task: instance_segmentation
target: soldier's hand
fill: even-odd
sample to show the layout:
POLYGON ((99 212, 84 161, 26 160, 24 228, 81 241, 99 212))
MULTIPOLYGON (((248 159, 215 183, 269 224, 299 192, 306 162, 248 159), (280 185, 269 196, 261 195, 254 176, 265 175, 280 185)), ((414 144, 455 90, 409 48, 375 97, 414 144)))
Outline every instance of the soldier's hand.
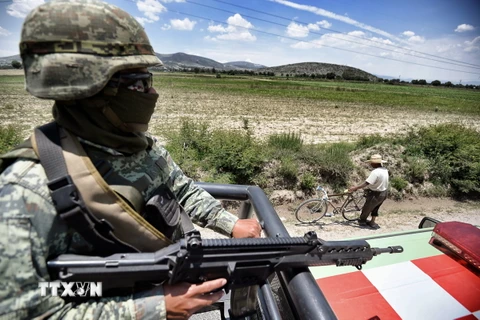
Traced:
POLYGON ((203 307, 210 305, 217 301, 222 297, 224 293, 223 291, 213 292, 213 291, 222 287, 226 284, 226 279, 215 279, 217 280, 207 281, 201 284, 180 283, 175 285, 164 285, 166 314, 167 312, 167 319, 178 320, 182 320, 187 319, 203 307))
POLYGON ((232 237, 235 238, 256 238, 260 237, 261 231, 261 227, 259 223, 256 219, 239 219, 234 226, 232 232, 232 237))

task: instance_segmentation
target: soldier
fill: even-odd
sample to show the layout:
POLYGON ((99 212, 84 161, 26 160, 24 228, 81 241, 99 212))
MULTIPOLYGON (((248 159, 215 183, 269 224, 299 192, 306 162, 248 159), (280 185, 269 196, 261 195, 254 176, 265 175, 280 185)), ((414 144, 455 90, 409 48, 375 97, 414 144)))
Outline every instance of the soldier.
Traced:
POLYGON ((152 48, 142 26, 129 14, 112 5, 92 0, 54 0, 37 7, 25 19, 20 47, 25 73, 27 90, 36 97, 55 100, 53 111, 54 122, 35 131, 34 136, 21 146, 1 157, 0 170, 0 318, 92 318, 96 319, 133 318, 186 319, 195 312, 221 298, 222 292, 210 293, 226 284, 224 279, 211 280, 199 285, 188 284, 166 285, 133 294, 78 303, 68 302, 59 297, 40 296, 39 281, 50 281, 45 262, 63 253, 73 253, 87 255, 109 254, 127 251, 154 251, 176 240, 184 226, 184 212, 196 223, 232 237, 259 237, 261 229, 257 219, 239 219, 223 209, 220 203, 186 177, 164 148, 146 131, 159 96, 152 85, 152 75, 146 68, 161 65, 152 48), (62 147, 56 154, 42 143, 56 140, 48 146, 62 147), (60 173, 60 179, 51 178, 60 173))

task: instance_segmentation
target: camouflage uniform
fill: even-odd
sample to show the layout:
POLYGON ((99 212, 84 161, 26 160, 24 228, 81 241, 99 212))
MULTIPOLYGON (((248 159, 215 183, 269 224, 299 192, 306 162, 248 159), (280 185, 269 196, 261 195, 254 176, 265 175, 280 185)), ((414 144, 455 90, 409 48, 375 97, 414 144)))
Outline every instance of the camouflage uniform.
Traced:
MULTIPOLYGON (((41 296, 38 282, 50 280, 45 262, 63 253, 88 254, 92 248, 77 232, 63 222, 57 215, 50 196, 45 172, 31 149, 23 149, 9 154, 17 159, 0 174, 0 319, 26 319, 36 317, 46 318, 89 319, 166 319, 166 313, 162 287, 126 296, 103 298, 82 303, 68 303, 60 297, 41 296)), ((159 63, 142 28, 130 15, 111 5, 90 0, 78 0, 73 2, 51 1, 34 10, 26 19, 22 33, 21 51, 25 69, 27 91, 38 97, 59 100, 71 100, 89 97, 101 91, 115 72, 125 69, 153 66, 159 63), (60 27, 57 36, 50 31, 57 22, 60 27), (68 71, 68 78, 64 78, 66 67, 68 71), (88 41, 92 38, 103 41, 88 41)), ((134 184, 139 181, 148 181, 148 187, 143 189, 142 196, 146 201, 159 186, 164 183, 170 187, 194 222, 206 226, 226 235, 230 235, 237 218, 220 207, 220 203, 194 184, 173 161, 167 151, 148 136, 153 143, 145 150, 128 155, 81 139, 83 146, 94 163, 99 159, 107 160, 118 175, 134 184)))
MULTIPOLYGON (((88 318, 99 319, 121 318, 123 319, 153 317, 159 319, 166 318, 161 287, 149 292, 143 292, 134 296, 107 298, 77 305, 67 304, 59 297, 41 297, 38 281, 48 281, 49 277, 46 267, 46 261, 50 258, 66 252, 84 254, 90 252, 90 246, 74 231, 58 218, 46 185, 47 181, 43 168, 37 161, 21 158, 7 168, 0 176, 0 318, 11 319, 36 317, 48 312, 54 313, 53 319, 63 317, 78 319, 88 318)), ((143 195, 147 200, 159 184, 170 185, 187 212, 197 224, 209 227, 226 235, 230 235, 232 228, 238 218, 221 208, 218 202, 201 189, 194 186, 193 181, 185 176, 164 148, 155 143, 151 149, 128 157, 113 150, 89 143, 83 145, 92 157, 92 161, 104 154, 102 158, 110 161, 116 173, 133 183, 141 178, 151 181, 150 185, 143 195), (154 164, 160 162, 166 165, 161 168, 154 164)))

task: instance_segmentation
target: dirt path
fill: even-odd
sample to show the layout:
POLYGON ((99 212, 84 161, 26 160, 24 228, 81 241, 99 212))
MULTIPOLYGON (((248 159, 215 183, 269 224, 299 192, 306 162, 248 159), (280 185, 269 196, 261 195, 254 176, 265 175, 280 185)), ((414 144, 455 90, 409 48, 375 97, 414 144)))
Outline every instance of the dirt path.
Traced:
MULTIPOLYGON (((369 227, 359 227, 357 223, 345 221, 342 216, 324 217, 318 223, 311 225, 299 224, 293 213, 298 203, 274 207, 291 236, 302 236, 309 231, 315 231, 322 238, 326 240, 334 240, 365 236, 416 229, 422 218, 426 216, 434 218, 441 221, 459 221, 469 223, 476 225, 480 225, 480 202, 473 202, 467 203, 459 202, 448 199, 426 198, 417 198, 419 199, 406 200, 398 202, 391 200, 387 200, 381 208, 380 216, 376 219, 381 228, 376 230, 369 227)), ((219 237, 214 232, 200 228, 205 238, 210 237, 219 237)))

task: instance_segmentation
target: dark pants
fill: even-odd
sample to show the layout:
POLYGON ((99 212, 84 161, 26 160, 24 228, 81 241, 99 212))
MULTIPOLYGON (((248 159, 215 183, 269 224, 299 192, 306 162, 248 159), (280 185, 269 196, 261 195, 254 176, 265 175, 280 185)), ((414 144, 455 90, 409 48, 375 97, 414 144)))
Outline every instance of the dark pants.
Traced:
POLYGON ((362 209, 362 212, 360 217, 360 221, 366 221, 369 215, 374 216, 378 216, 378 212, 379 208, 383 203, 387 197, 387 191, 376 191, 366 190, 366 201, 362 209))

